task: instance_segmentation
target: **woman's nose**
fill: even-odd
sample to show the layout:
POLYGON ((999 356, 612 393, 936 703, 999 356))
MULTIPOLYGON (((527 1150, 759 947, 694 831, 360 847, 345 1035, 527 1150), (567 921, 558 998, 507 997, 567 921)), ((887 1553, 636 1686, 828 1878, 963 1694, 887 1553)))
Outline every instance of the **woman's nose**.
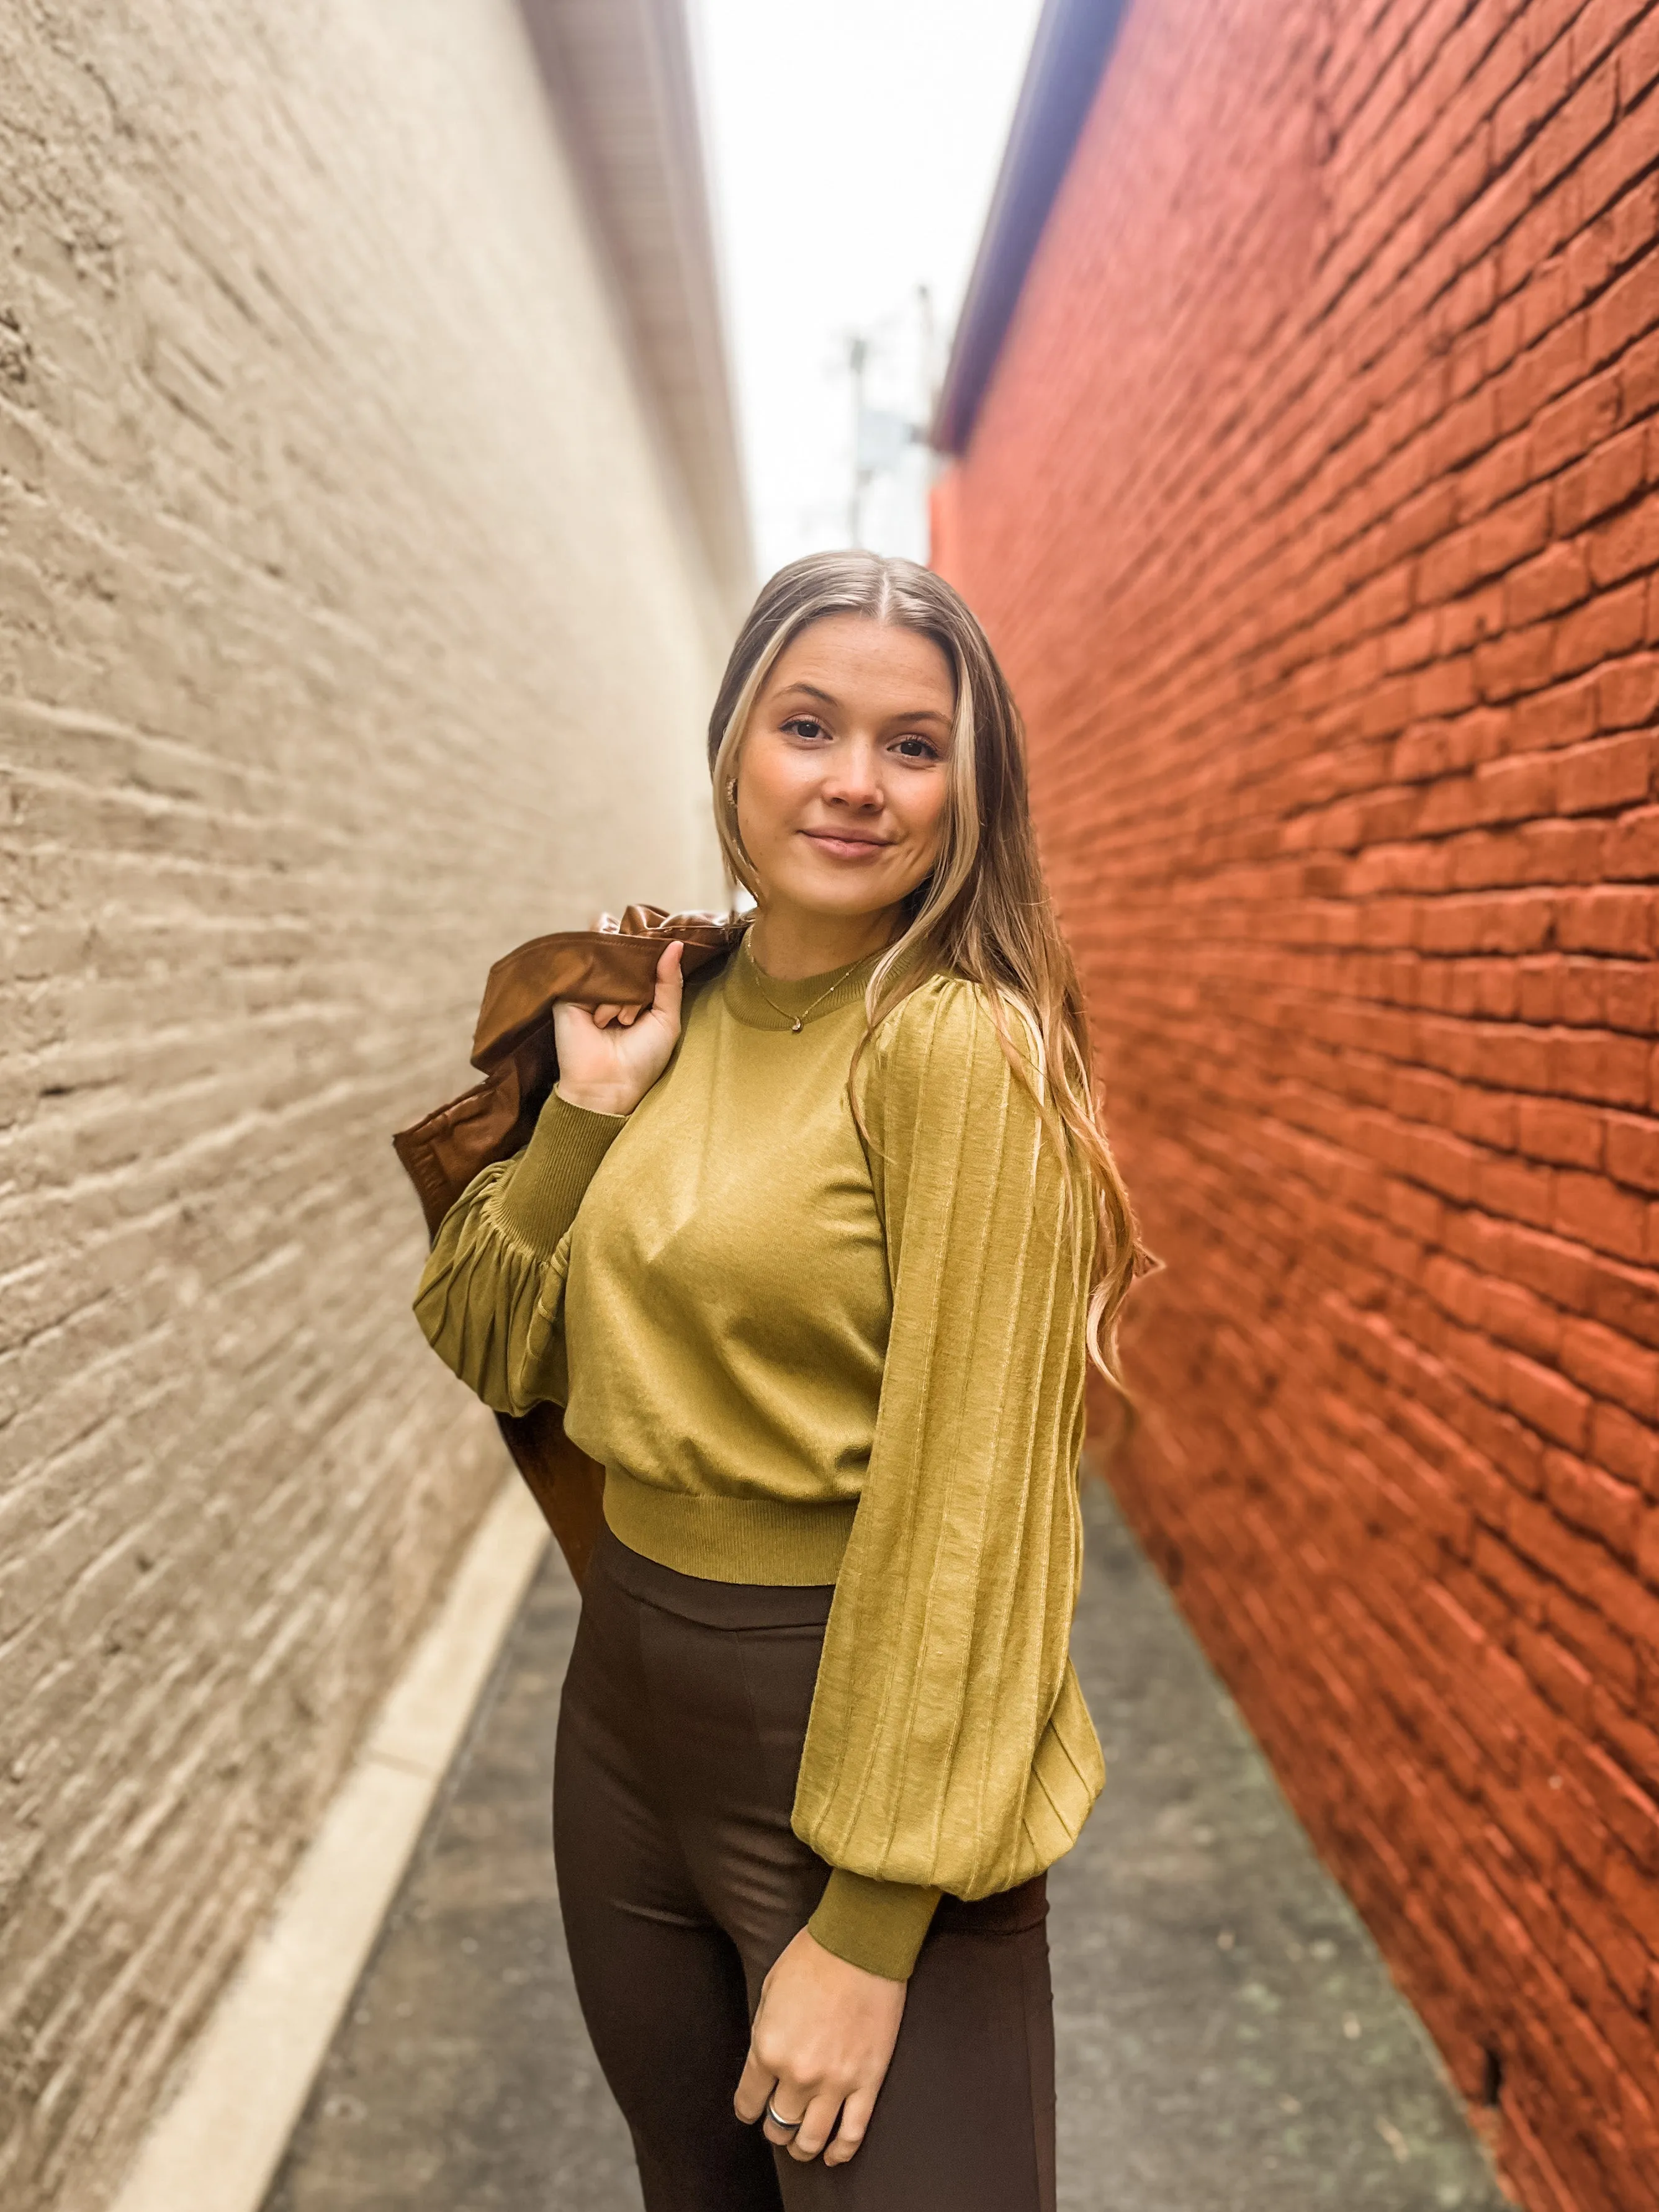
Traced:
POLYGON ((881 805, 884 794, 873 755, 861 748, 850 748, 838 757, 834 754, 827 760, 823 793, 827 799, 864 809, 881 805))

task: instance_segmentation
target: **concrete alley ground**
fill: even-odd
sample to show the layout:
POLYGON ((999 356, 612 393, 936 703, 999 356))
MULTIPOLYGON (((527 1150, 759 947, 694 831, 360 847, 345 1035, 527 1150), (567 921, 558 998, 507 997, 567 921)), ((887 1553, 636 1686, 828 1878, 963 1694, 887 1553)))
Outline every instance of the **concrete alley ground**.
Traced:
MULTIPOLYGON (((1228 1698, 1098 1483, 1085 1490, 1089 1552, 1075 1654, 1109 1763, 1107 1790, 1078 1847, 1050 1878, 1060 2074, 1060 2203, 1068 2212, 1498 2212, 1506 2203, 1418 2020, 1399 1996, 1358 1917, 1320 1865, 1228 1698)), ((563 1562, 550 1550, 267 2200, 264 2212, 638 2212, 628 2136, 587 2048, 564 1959, 547 1832, 557 1691, 578 1607, 563 1562)))

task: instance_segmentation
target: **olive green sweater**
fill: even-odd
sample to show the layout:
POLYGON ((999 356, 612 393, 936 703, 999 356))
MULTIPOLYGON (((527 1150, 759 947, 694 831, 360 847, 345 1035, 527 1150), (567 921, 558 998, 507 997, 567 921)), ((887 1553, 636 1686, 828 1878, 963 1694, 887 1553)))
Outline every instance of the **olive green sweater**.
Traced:
POLYGON ((947 975, 927 981, 881 1024, 858 1070, 867 1152, 846 1097, 872 956, 833 988, 758 975, 746 937, 725 966, 687 988, 683 1032, 667 1070, 628 1117, 591 1114, 553 1094, 526 1150, 478 1175, 442 1222, 415 1305, 434 1348, 489 1406, 510 1413, 556 1400, 573 1442, 606 1468, 605 1517, 625 1545, 684 1574, 737 1583, 836 1584, 793 1812, 794 1830, 834 1870, 811 1928, 825 1947, 877 1972, 907 1977, 941 1890, 975 1899, 1043 1870, 1073 1842, 1104 1778, 1100 1752, 1067 1653, 1081 1563, 1076 1477, 1083 1434, 1084 1328, 1094 1224, 1083 1170, 1063 1158, 1010 1066, 978 987, 947 975))

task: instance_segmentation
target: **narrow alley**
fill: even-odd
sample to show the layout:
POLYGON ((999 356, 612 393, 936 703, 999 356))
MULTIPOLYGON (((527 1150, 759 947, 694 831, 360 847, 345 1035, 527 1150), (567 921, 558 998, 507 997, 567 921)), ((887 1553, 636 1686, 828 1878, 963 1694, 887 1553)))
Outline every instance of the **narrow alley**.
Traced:
MULTIPOLYGON (((839 1960, 887 1983, 802 2003, 773 2077, 850 2008, 887 2036, 939 1893, 1018 1895, 1048 1847, 1066 2212, 1659 2212, 1659 0, 28 0, 0 14, 0 2204, 24 2212, 639 2212, 630 2149, 573 1999, 548 1832, 554 1732, 577 1596, 495 1419, 598 1520, 601 1477, 649 1565, 735 1592, 838 1584, 851 1649, 802 1678, 783 1792, 841 1881, 839 1960), (703 931, 731 1021, 699 1108, 682 1081, 679 985, 651 946, 635 1023, 584 1022, 641 953, 629 908, 703 931), (1020 1071, 969 1046, 1011 989, 1103 1231, 1066 1260, 1020 1071), (1073 1468, 1116 1431, 1110 1339, 1139 1418, 1084 1490, 1089 1542, 1073 1651, 1109 1772, 1073 1851, 1097 1763, 1066 1663, 1073 1468), (856 1054, 932 1164, 921 1218, 840 1116, 856 1054), (558 987, 476 1029, 485 981, 568 932, 589 940, 558 987), (793 903, 750 836, 768 745, 772 851, 832 870, 793 903), (902 1048, 908 939, 946 1048, 902 1048), (467 1172, 410 1188, 407 1139, 439 1126, 467 1172), (770 1029, 820 1074, 775 1091, 770 1029)), ((1026 2094, 1036 1978, 1021 1970, 1024 2044, 951 2044, 970 2005, 937 1979, 941 2123, 914 2118, 892 2198, 1006 2195, 994 2131, 1048 2191, 1047 2103, 1026 2094)), ((660 2044, 629 2022, 647 2106, 693 2042, 655 1958, 587 1989, 667 1994, 660 2044)), ((617 1916, 611 1833, 586 1853, 590 1933, 617 1916)), ((945 1907, 977 1970, 985 1923, 945 1907)), ((747 2029, 726 1957, 725 2033, 747 2029)))
MULTIPOLYGON (((1422 2026, 1398 1994, 1354 1911, 1319 1863, 1228 1698, 1098 1482, 1085 1489, 1089 1549, 1075 1650, 1110 1763, 1107 1789, 1078 1847, 1051 1878, 1060 2077, 1060 2203, 1068 2212, 1497 2212, 1506 2203, 1422 2026)), ((548 1834, 552 1726, 578 1601, 562 1559, 550 1550, 263 2212, 637 2212, 640 2199, 626 2130, 592 2060, 565 1966, 548 1834)))

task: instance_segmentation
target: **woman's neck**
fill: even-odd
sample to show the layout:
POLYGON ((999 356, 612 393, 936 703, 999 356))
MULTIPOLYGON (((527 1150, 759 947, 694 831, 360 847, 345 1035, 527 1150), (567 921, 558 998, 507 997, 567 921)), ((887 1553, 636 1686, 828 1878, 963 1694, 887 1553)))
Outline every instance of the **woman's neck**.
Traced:
POLYGON ((787 906, 763 906, 750 930, 750 951, 763 971, 780 981, 801 980, 851 964, 888 945, 897 933, 898 914, 891 908, 865 915, 842 915, 802 912, 787 906))

